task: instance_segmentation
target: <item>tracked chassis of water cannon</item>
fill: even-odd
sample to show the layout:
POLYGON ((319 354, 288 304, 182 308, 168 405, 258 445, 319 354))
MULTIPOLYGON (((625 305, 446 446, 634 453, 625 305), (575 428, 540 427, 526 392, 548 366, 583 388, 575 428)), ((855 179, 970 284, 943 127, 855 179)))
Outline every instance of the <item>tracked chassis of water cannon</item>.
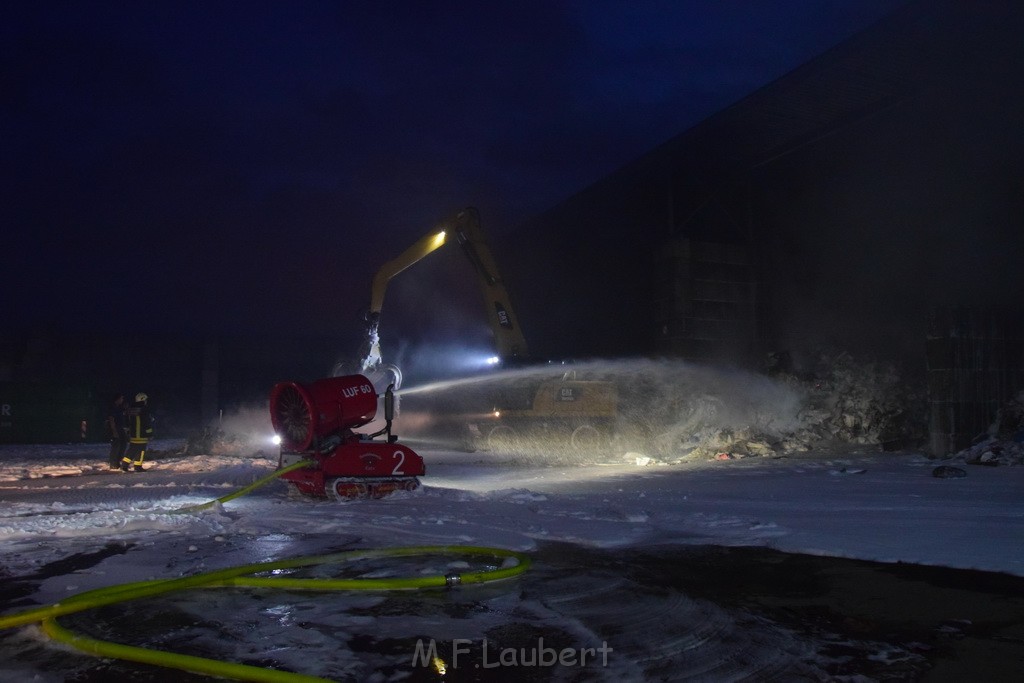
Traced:
POLYGON ((411 491, 419 487, 419 477, 425 474, 424 459, 408 447, 399 443, 391 431, 393 392, 389 389, 383 397, 385 406, 385 428, 373 434, 360 434, 353 430, 371 422, 376 416, 379 397, 369 379, 360 374, 318 380, 308 385, 295 382, 279 382, 270 393, 271 422, 281 441, 279 469, 307 460, 308 465, 283 473, 280 478, 307 496, 344 500, 358 498, 380 498, 397 491, 411 491))

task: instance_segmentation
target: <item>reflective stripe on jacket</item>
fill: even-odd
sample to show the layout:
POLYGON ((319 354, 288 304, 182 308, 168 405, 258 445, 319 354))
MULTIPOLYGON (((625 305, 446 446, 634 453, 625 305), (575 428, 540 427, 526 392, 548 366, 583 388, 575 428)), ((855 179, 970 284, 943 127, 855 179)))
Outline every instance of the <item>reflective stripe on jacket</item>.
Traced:
POLYGON ((152 422, 148 410, 145 406, 134 406, 129 413, 129 442, 146 444, 152 438, 153 432, 152 422))

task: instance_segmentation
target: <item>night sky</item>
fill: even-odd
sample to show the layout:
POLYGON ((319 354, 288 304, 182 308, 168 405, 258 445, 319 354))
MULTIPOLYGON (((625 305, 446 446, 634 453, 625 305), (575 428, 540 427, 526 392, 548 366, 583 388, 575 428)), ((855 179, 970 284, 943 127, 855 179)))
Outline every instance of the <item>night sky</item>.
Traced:
POLYGON ((4 288, 4 330, 9 335, 43 325, 62 330, 139 330, 200 335, 276 330, 328 334, 353 322, 356 311, 368 302, 372 273, 455 209, 478 206, 488 232, 507 235, 523 222, 869 25, 903 3, 899 0, 662 1, 372 2, 175 2, 14 2, 5 4, 2 34, 3 235, 0 250, 4 288))

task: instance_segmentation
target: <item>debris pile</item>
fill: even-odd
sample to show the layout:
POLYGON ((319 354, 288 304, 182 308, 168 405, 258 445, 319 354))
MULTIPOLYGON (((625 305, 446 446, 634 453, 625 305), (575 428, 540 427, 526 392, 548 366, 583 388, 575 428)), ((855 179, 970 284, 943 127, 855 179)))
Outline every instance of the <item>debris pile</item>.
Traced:
POLYGON ((1024 465, 1024 443, 994 438, 988 438, 956 454, 954 458, 970 464, 994 466, 1003 465, 1024 465))
POLYGON ((675 431, 666 432, 655 439, 654 447, 664 460, 673 461, 704 459, 729 460, 750 457, 763 457, 777 455, 783 448, 776 436, 764 434, 749 427, 735 428, 723 428, 706 425, 698 428, 687 436, 680 435, 675 431))
POLYGON ((807 404, 801 412, 801 427, 787 443, 787 447, 801 450, 823 440, 860 444, 878 444, 886 451, 919 445, 925 440, 927 399, 922 382, 918 387, 893 365, 872 360, 858 360, 846 352, 820 355, 812 376, 789 376, 805 385, 807 404))
POLYGON ((999 411, 997 418, 989 430, 987 437, 956 454, 954 458, 968 464, 994 466, 1005 465, 1024 465, 1024 391, 1021 391, 999 411))
POLYGON ((801 398, 794 419, 786 424, 765 418, 766 412, 749 405, 741 416, 734 409, 726 422, 719 419, 724 412, 723 403, 727 400, 710 395, 692 397, 685 409, 677 412, 677 419, 654 438, 654 449, 662 461, 671 462, 699 459, 726 460, 807 451, 827 443, 875 444, 886 450, 916 447, 925 441, 927 400, 923 382, 911 382, 893 365, 871 360, 860 360, 845 352, 820 353, 811 369, 796 371, 789 362, 775 363, 769 370, 774 381, 789 387, 801 398))

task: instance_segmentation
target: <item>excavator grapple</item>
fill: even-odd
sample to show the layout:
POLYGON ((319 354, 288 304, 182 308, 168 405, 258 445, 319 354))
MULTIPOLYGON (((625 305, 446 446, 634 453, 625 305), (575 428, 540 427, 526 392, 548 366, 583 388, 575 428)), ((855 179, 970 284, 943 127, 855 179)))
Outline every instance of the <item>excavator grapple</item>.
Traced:
POLYGON ((385 428, 373 434, 361 434, 353 430, 371 422, 376 416, 379 396, 368 378, 362 375, 349 375, 318 380, 308 385, 289 381, 276 384, 270 394, 271 423, 281 440, 279 469, 304 460, 309 461, 309 465, 284 473, 281 478, 301 493, 311 496, 343 499, 360 498, 378 498, 399 490, 415 490, 419 485, 418 477, 425 473, 423 459, 409 447, 398 443, 391 431, 394 401, 393 387, 389 387, 383 396, 385 419, 385 428))

